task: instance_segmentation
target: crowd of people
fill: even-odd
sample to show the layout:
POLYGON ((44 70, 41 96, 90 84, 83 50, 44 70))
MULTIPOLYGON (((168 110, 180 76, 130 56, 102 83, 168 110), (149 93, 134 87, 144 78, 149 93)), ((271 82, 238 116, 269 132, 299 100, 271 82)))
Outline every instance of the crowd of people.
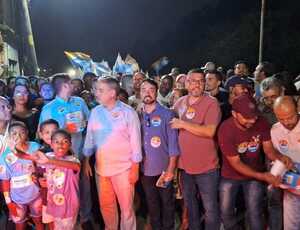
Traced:
POLYGON ((204 67, 192 69, 182 74, 178 68, 173 68, 169 75, 148 77, 144 72, 137 72, 130 76, 97 76, 92 73, 85 73, 82 78, 71 78, 68 74, 59 73, 47 78, 18 76, 0 80, 0 174, 2 198, 2 211, 17 229, 26 229, 29 222, 39 229, 72 230, 80 223, 82 229, 95 229, 95 219, 103 219, 103 227, 107 230, 138 230, 136 216, 143 215, 147 221, 145 229, 162 230, 175 229, 176 215, 181 229, 198 230, 241 229, 300 230, 300 193, 297 187, 283 187, 282 177, 271 173, 272 162, 280 160, 286 169, 300 174, 300 135, 299 104, 297 86, 287 72, 276 73, 272 63, 266 62, 259 63, 252 75, 246 61, 239 61, 226 73, 210 61, 204 67), (93 215, 95 203, 99 207, 102 217, 93 215), (92 194, 97 194, 96 200, 92 194))

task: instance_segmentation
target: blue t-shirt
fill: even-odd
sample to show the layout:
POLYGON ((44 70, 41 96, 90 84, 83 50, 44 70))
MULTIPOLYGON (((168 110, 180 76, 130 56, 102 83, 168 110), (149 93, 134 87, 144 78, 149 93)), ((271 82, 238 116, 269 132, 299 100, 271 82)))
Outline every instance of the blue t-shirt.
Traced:
POLYGON ((86 124, 89 116, 89 110, 85 102, 82 98, 73 96, 67 101, 64 100, 56 95, 56 98, 44 106, 40 115, 39 124, 48 119, 54 119, 59 123, 59 127, 67 130, 71 133, 80 133, 86 128, 86 124))
MULTIPOLYGON (((39 186, 32 181, 32 175, 35 171, 35 168, 33 162, 29 160, 21 159, 12 153, 8 146, 3 153, 0 158, 0 180, 10 180, 10 193, 12 201, 18 204, 26 204, 36 199, 39 195, 39 186)), ((31 154, 38 150, 40 146, 37 142, 28 142, 29 146, 28 147, 27 153, 31 154)))
POLYGON ((144 175, 149 176, 155 176, 160 175, 162 171, 166 170, 168 165, 170 156, 178 156, 180 153, 178 142, 178 129, 172 129, 170 125, 170 121, 175 117, 175 113, 169 109, 163 106, 156 102, 156 108, 152 113, 148 114, 144 112, 141 113, 142 136, 143 154, 144 154, 142 168, 144 175))

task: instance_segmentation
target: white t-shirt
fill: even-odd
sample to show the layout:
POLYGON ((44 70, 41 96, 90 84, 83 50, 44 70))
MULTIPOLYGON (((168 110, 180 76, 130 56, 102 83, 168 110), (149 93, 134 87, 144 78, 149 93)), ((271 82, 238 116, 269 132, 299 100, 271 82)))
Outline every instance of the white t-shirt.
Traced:
MULTIPOLYGON (((291 130, 286 129, 282 124, 278 122, 272 126, 271 133, 271 139, 274 146, 281 154, 286 155, 291 158, 294 163, 300 163, 300 120, 299 120, 296 126, 291 130)), ((288 191, 298 195, 300 195, 300 191, 298 190, 292 189, 288 189, 288 191)))
POLYGON ((271 136, 272 142, 275 148, 282 154, 289 156, 292 160, 292 161, 296 163, 300 163, 300 119, 297 124, 293 130, 289 130, 285 128, 282 124, 278 122, 272 126, 271 132, 271 136))

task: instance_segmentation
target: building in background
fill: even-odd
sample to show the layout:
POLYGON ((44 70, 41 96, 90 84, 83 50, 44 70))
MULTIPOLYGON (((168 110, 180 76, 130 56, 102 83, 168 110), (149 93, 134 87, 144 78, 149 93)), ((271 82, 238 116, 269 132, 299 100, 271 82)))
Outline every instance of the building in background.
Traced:
POLYGON ((32 32, 29 14, 28 4, 28 0, 0 0, 0 77, 5 77, 22 74, 29 75, 36 75, 38 72, 38 68, 32 32))

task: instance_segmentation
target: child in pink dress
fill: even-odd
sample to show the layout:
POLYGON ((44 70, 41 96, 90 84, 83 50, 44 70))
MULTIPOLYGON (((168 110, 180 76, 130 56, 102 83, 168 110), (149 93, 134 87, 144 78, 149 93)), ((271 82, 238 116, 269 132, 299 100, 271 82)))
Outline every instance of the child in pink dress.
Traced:
POLYGON ((54 132, 51 138, 51 146, 54 151, 46 154, 40 152, 37 153, 35 161, 40 164, 45 165, 46 171, 47 184, 46 185, 48 190, 47 195, 47 205, 46 212, 53 217, 53 225, 49 228, 56 230, 73 230, 76 222, 79 206, 79 188, 78 184, 79 180, 80 162, 74 156, 68 155, 71 148, 71 135, 65 131, 60 129, 54 132))

